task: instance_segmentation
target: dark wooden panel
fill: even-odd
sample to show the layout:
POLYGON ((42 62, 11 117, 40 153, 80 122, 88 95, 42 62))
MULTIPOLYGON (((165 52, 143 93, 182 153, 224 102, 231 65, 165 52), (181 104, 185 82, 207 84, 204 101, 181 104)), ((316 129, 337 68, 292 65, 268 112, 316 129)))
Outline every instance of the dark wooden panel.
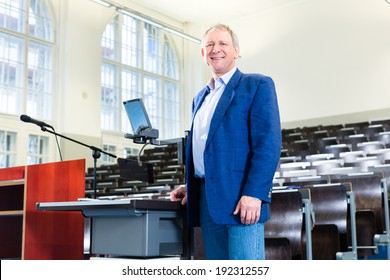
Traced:
POLYGON ((286 238, 289 240, 292 259, 305 259, 305 245, 304 220, 302 196, 299 191, 288 191, 284 192, 274 192, 272 195, 272 202, 270 205, 270 219, 265 224, 265 238, 273 238, 277 237, 286 238))
POLYGON ((22 235, 23 215, 13 215, 11 216, 0 216, 0 259, 21 259, 22 243, 22 235))
MULTIPOLYGON (((350 238, 349 219, 347 191, 351 189, 351 183, 346 183, 344 184, 328 184, 312 186, 305 186, 310 189, 311 197, 311 201, 313 205, 313 209, 315 214, 315 225, 314 229, 319 225, 332 225, 336 226, 338 233, 338 240, 335 241, 340 244, 340 248, 337 249, 343 251, 348 251, 349 242, 350 238)), ((313 250, 322 250, 313 246, 313 250)), ((324 234, 318 237, 326 236, 324 234)), ((313 240, 314 242, 314 235, 313 240)))
POLYGON ((277 238, 267 237, 269 238, 265 238, 265 259, 268 260, 291 260, 292 258, 290 243, 288 239, 286 238, 277 238))
POLYGON ((5 211, 22 210, 24 206, 24 184, 22 183, 21 185, 1 186, 0 189, 0 211, 5 211))
MULTIPOLYGON (((358 246, 374 246, 373 238, 376 233, 382 234, 384 229, 384 222, 382 204, 382 192, 381 188, 383 174, 379 173, 369 172, 367 173, 344 175, 334 175, 331 179, 332 182, 350 182, 352 186, 352 189, 355 194, 356 210, 357 242, 358 246)), ((375 253, 374 249, 364 249, 366 250, 358 249, 358 256, 367 256, 375 253)))

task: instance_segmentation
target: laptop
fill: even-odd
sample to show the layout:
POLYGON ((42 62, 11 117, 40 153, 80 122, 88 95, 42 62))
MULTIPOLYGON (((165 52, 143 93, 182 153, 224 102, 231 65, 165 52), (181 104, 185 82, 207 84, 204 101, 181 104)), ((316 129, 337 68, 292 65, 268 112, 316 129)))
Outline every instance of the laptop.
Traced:
POLYGON ((146 140, 157 139, 159 135, 159 131, 153 128, 148 115, 142 98, 134 99, 123 101, 123 105, 134 133, 135 134, 128 134, 130 133, 125 134, 125 138, 133 139, 135 143, 145 143, 146 140))

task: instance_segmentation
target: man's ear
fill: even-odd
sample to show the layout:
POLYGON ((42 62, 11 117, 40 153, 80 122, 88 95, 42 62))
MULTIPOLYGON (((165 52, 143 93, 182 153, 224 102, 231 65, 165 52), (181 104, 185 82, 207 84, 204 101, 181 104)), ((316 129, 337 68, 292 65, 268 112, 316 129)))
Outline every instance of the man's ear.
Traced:
POLYGON ((240 48, 238 47, 235 48, 236 56, 235 54, 234 58, 237 59, 240 57, 240 48))

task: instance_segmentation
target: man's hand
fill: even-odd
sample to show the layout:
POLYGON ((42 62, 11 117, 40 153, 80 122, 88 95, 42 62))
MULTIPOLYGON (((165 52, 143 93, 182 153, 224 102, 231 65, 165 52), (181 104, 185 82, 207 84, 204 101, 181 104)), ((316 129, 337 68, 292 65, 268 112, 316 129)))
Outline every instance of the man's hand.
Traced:
POLYGON ((242 196, 236 207, 235 212, 234 210, 233 214, 236 215, 240 213, 240 219, 242 224, 248 225, 255 224, 259 221, 262 201, 254 197, 246 196, 242 196))
POLYGON ((181 204, 184 205, 186 204, 187 196, 186 189, 186 187, 187 186, 183 185, 178 188, 172 191, 170 195, 170 200, 173 201, 181 201, 181 204))

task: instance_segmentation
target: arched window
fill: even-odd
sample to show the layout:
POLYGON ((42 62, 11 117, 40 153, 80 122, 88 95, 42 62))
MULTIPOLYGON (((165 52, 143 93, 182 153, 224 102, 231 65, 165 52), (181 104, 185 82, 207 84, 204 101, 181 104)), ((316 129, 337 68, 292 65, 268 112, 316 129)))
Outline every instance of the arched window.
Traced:
MULTIPOLYGON (((45 120, 52 120, 53 88, 53 61, 54 33, 51 12, 45 0, 0 0, 0 114, 18 115, 27 114, 45 120)), ((2 130, 0 134, 0 167, 14 166, 16 162, 18 132, 2 130)), ((34 135, 28 135, 27 164, 47 162, 49 157, 49 137, 34 135)))
POLYGON ((48 120, 52 119, 53 71, 53 35, 52 22, 47 5, 44 0, 4 0, 0 2, 0 112, 17 115, 23 113, 29 114, 33 116, 48 120))
POLYGON ((160 138, 167 139, 180 137, 180 97, 179 93, 180 85, 180 75, 178 58, 175 46, 170 40, 168 34, 156 27, 126 15, 118 14, 108 23, 102 38, 102 53, 103 59, 101 75, 101 93, 102 109, 101 113, 102 129, 108 131, 133 133, 121 103, 125 100, 136 98, 143 98, 147 110, 153 126, 160 130, 160 138))

